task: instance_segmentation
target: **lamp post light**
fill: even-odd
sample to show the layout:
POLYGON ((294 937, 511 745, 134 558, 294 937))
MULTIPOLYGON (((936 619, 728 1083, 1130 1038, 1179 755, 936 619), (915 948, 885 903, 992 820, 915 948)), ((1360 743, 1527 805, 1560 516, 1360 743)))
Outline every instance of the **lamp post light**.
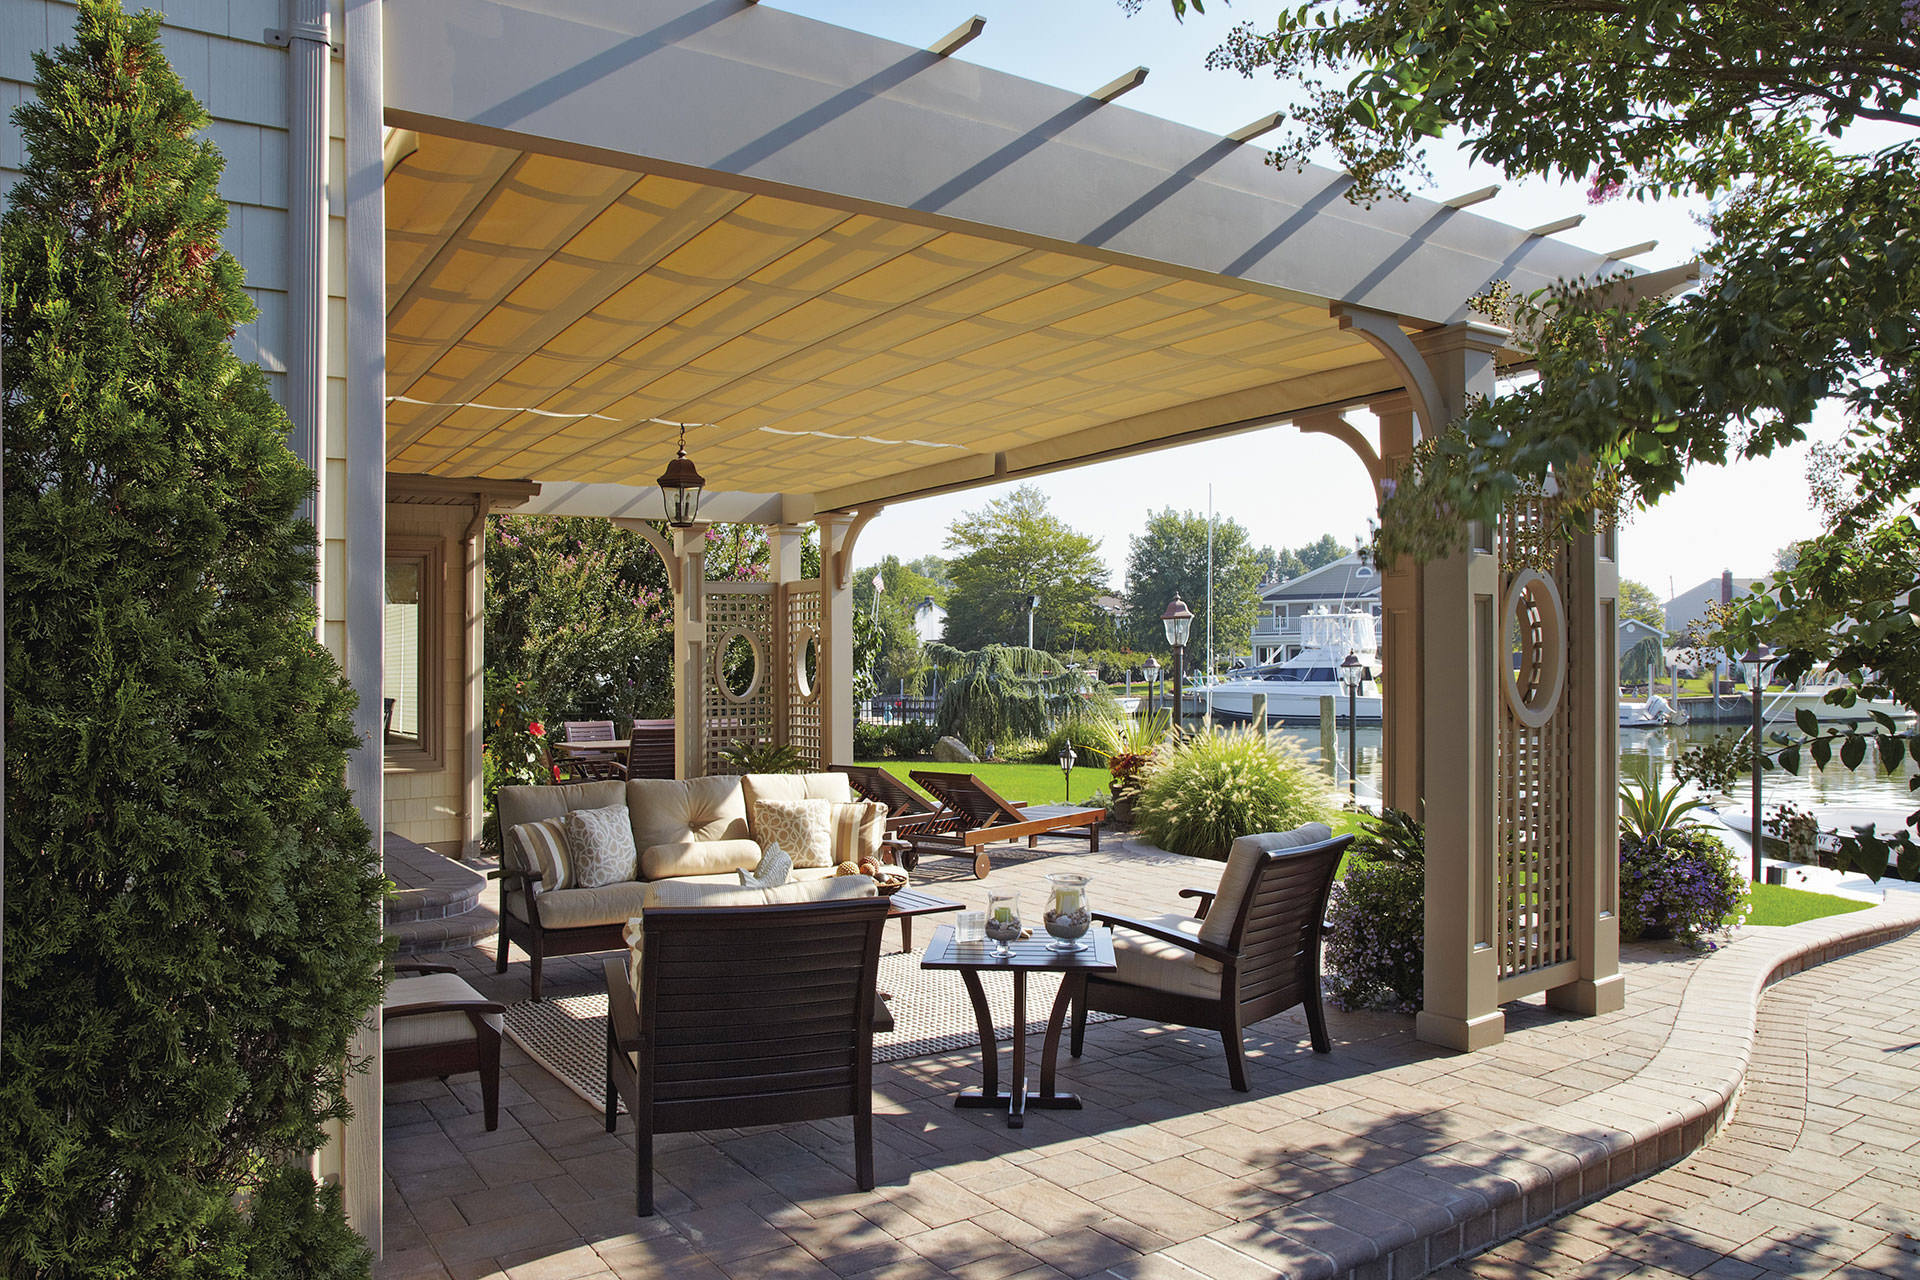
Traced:
POLYGON ((1154 685, 1160 674, 1160 667, 1155 658, 1149 655, 1142 665, 1143 678, 1146 688, 1145 692, 1148 718, 1150 722, 1156 708, 1156 702, 1154 685))
POLYGON ((1067 740, 1062 747, 1059 757, 1059 762, 1063 772, 1063 780, 1066 790, 1065 799, 1067 803, 1071 803, 1071 774, 1077 758, 1071 741, 1067 740))
POLYGON ((1173 600, 1167 607, 1161 618, 1166 638, 1172 650, 1173 668, 1173 693, 1171 715, 1175 726, 1179 726, 1183 710, 1184 649, 1189 639, 1194 615, 1177 593, 1173 600))
POLYGON ((1350 786, 1350 797, 1357 798, 1357 757, 1356 702, 1364 670, 1356 653, 1350 651, 1339 667, 1339 680, 1348 697, 1348 713, 1349 743, 1348 762, 1350 786))
POLYGON ((1750 826, 1752 849, 1752 879, 1756 884, 1764 880, 1763 854, 1764 840, 1762 801, 1763 782, 1762 705, 1765 669, 1774 659, 1773 650, 1762 642, 1741 656, 1740 661, 1746 666, 1752 695, 1751 720, 1752 747, 1751 770, 1751 813, 1750 826))

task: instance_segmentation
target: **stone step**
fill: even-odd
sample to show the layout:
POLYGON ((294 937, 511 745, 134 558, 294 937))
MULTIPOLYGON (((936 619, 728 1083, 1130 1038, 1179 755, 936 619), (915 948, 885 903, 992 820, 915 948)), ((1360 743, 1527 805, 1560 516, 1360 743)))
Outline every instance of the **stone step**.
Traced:
POLYGON ((397 887, 384 909, 385 930, 396 942, 399 953, 417 955, 469 946, 498 932, 498 915, 480 902, 487 883, 484 872, 389 831, 383 839, 384 868, 397 887))

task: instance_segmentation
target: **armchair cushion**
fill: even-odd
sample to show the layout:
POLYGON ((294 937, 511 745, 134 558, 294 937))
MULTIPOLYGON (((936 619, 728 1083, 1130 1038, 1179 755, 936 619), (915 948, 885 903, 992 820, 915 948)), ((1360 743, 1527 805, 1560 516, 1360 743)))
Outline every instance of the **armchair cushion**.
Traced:
POLYGON ((568 857, 575 882, 582 888, 597 888, 634 879, 639 867, 629 812, 624 803, 599 809, 578 809, 569 812, 564 820, 568 857))
POLYGON ((573 882, 563 818, 548 818, 511 828, 511 838, 518 846, 522 867, 540 872, 540 889, 544 892, 572 887, 573 882))
POLYGON ((698 841, 690 839, 648 846, 640 857, 640 872, 649 880, 734 873, 757 865, 762 855, 761 846, 750 839, 734 839, 698 841))
POLYGON ((1220 946, 1228 946, 1241 904, 1263 855, 1274 850, 1300 847, 1327 841, 1331 836, 1331 829, 1324 823, 1309 823, 1285 832, 1259 834, 1240 837, 1234 841, 1213 903, 1201 925, 1199 937, 1220 946))
POLYGON ((834 865, 832 802, 822 799, 777 800, 757 799, 749 809, 752 836, 762 847, 776 843, 787 852, 795 868, 826 867, 834 865))
POLYGON ((678 907, 766 906, 877 897, 876 881, 864 875, 793 881, 774 888, 752 888, 723 882, 672 880, 646 885, 640 907, 627 922, 623 935, 629 949, 629 982, 637 998, 641 990, 641 964, 644 939, 643 910, 653 907, 678 907))
MULTIPOLYGON (((450 1043, 474 1038, 473 1022, 465 1012, 449 1011, 394 1018, 384 1023, 383 1049, 392 1050, 450 1043)), ((389 984, 383 1000, 384 1008, 394 1008, 423 1004, 480 1002, 485 998, 456 974, 432 973, 419 976, 394 978, 389 984)), ((482 1014, 484 1021, 497 1032, 503 1031, 504 1021, 500 1014, 482 1014)))
MULTIPOLYGON (((1113 932, 1113 947, 1116 970, 1112 980, 1183 996, 1217 999, 1221 991, 1222 963, 1166 941, 1118 927, 1113 932)), ((1176 912, 1151 918, 1147 921, 1166 931, 1199 939, 1204 922, 1176 912)))

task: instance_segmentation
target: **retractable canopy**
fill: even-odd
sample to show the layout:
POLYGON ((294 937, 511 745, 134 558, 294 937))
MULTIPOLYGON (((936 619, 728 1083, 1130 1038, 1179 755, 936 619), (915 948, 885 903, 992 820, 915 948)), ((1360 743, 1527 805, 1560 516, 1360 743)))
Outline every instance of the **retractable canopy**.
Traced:
POLYGON ((412 0, 387 7, 387 123, 409 133, 387 180, 389 465, 395 473, 534 479, 544 490, 525 510, 657 516, 657 477, 682 425, 708 485, 711 518, 793 521, 1258 426, 1395 390, 1401 379, 1336 317, 1346 307, 1386 313, 1409 332, 1468 318, 1466 299, 1502 278, 1522 289, 1614 268, 1605 257, 1423 200, 1355 208, 1335 173, 1275 171, 1261 150, 1098 100, 737 0, 524 0, 412 0))

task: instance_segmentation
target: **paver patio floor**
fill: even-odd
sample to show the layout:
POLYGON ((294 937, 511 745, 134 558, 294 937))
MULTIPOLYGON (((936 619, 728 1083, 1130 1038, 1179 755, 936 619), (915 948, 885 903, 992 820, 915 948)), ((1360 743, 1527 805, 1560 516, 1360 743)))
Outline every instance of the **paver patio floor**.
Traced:
MULTIPOLYGON (((977 1050, 875 1066, 876 1191, 854 1188, 849 1121, 657 1138, 655 1218, 634 1217, 632 1122, 606 1135, 599 1114, 509 1043, 504 1057, 500 1130, 485 1132, 474 1077, 396 1086, 386 1093, 386 1280, 492 1276, 570 1280, 575 1277, 887 1277, 1193 1276, 1268 1276, 1351 1253, 1355 1235, 1381 1237, 1438 1214, 1457 1251, 1495 1242, 1536 1219, 1517 1202, 1497 1210, 1501 1134, 1526 1129, 1646 1072, 1666 1045, 1688 982, 1707 962, 1666 944, 1625 947, 1626 1009, 1583 1019, 1531 1002, 1508 1005, 1506 1042, 1475 1055, 1455 1055, 1414 1041, 1410 1017, 1328 1012, 1333 1053, 1313 1055, 1298 1011, 1258 1024, 1247 1036, 1251 1093, 1231 1091, 1216 1035, 1127 1021, 1090 1025, 1083 1059, 1061 1058, 1062 1085, 1086 1099, 1086 1110, 1031 1113, 1024 1131, 1009 1131, 1000 1113, 954 1110, 951 1096, 978 1079, 977 1050), (1485 1215, 1463 1214, 1460 1197, 1485 1197, 1485 1215), (1380 1173, 1403 1174, 1393 1192, 1380 1173)), ((1095 906, 1145 915, 1178 908, 1178 888, 1215 883, 1219 867, 1114 840, 1101 853, 1043 840, 1040 852, 998 851, 991 881, 975 881, 962 859, 928 858, 915 878, 921 887, 981 905, 988 886, 1018 886, 1036 905, 1048 871, 1091 873, 1095 906)), ((495 975, 488 949, 450 956, 481 991, 507 1001, 526 997, 527 963, 517 952, 507 975, 495 975)), ((598 959, 549 961, 545 983, 554 996, 599 986, 598 959)), ((1381 1256, 1370 1268, 1382 1278, 1415 1272, 1412 1254, 1381 1256)))
POLYGON ((1832 1275, 1850 1280, 1909 1280, 1920 1275, 1920 1001, 1920 934, 1785 980, 1770 993, 1760 1015, 1755 1058, 1735 1117, 1708 1145, 1671 1167, 1436 1275, 1439 1280, 1667 1280, 1688 1275, 1723 1280, 1811 1280, 1832 1275))

